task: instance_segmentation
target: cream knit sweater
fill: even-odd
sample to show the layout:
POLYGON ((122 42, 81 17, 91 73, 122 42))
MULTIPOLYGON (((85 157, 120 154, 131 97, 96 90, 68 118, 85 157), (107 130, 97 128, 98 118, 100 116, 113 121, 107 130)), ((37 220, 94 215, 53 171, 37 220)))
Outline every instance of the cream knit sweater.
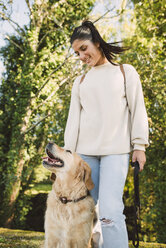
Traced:
POLYGON ((80 83, 81 76, 77 77, 73 84, 70 107, 64 136, 65 144, 64 148, 69 149, 78 153, 89 155, 103 155, 128 153, 132 150, 144 150, 149 145, 148 140, 148 123, 141 83, 137 72, 133 66, 128 64, 124 64, 124 69, 126 77, 126 91, 125 91, 124 78, 119 66, 115 66, 108 62, 107 63, 93 67, 89 70, 81 84, 80 83), (126 99, 125 92, 127 95, 127 102, 126 99))

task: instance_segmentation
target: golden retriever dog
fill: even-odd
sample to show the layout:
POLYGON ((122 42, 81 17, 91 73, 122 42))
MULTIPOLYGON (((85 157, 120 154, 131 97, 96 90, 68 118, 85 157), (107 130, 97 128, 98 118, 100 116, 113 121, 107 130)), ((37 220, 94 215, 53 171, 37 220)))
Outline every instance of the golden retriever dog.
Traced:
POLYGON ((87 163, 80 158, 77 154, 65 149, 61 148, 52 142, 49 142, 46 148, 47 157, 43 158, 43 166, 52 172, 52 178, 54 178, 54 182, 52 187, 52 191, 48 194, 47 205, 45 216, 45 248, 91 248, 91 240, 93 225, 93 221, 95 214, 95 207, 94 202, 88 191, 95 187, 91 179, 91 170, 87 163))

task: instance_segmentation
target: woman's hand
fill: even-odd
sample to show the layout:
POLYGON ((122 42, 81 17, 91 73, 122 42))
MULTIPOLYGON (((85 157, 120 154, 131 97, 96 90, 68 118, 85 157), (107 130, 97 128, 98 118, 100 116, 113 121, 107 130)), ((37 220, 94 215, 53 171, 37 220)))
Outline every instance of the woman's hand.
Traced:
POLYGON ((138 161, 138 162, 140 166, 140 171, 142 171, 144 167, 144 165, 146 161, 146 156, 144 151, 140 150, 134 150, 133 153, 132 158, 132 162, 138 161))

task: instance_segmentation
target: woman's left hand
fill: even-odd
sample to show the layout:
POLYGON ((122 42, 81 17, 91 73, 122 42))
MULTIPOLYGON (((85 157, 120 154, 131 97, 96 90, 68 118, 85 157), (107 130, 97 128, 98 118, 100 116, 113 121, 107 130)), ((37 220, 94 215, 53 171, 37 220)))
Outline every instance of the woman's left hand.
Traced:
POLYGON ((142 171, 144 167, 144 165, 146 161, 146 156, 144 151, 140 150, 134 150, 133 153, 132 158, 132 162, 138 161, 138 162, 140 166, 140 171, 142 171))

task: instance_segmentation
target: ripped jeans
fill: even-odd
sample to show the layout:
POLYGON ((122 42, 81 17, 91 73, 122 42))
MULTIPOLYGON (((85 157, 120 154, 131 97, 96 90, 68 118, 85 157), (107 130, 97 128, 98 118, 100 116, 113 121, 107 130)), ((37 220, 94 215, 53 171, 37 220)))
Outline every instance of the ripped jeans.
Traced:
POLYGON ((94 189, 90 192, 95 202, 99 209, 99 219, 94 229, 94 232, 99 234, 100 236, 97 247, 108 248, 128 248, 128 237, 126 225, 125 220, 125 215, 123 214, 124 206, 122 196, 123 198, 123 191, 128 171, 130 154, 128 153, 126 154, 118 154, 99 156, 91 156, 87 155, 79 154, 83 160, 87 162, 91 168, 92 172, 92 179, 95 185, 94 189))

